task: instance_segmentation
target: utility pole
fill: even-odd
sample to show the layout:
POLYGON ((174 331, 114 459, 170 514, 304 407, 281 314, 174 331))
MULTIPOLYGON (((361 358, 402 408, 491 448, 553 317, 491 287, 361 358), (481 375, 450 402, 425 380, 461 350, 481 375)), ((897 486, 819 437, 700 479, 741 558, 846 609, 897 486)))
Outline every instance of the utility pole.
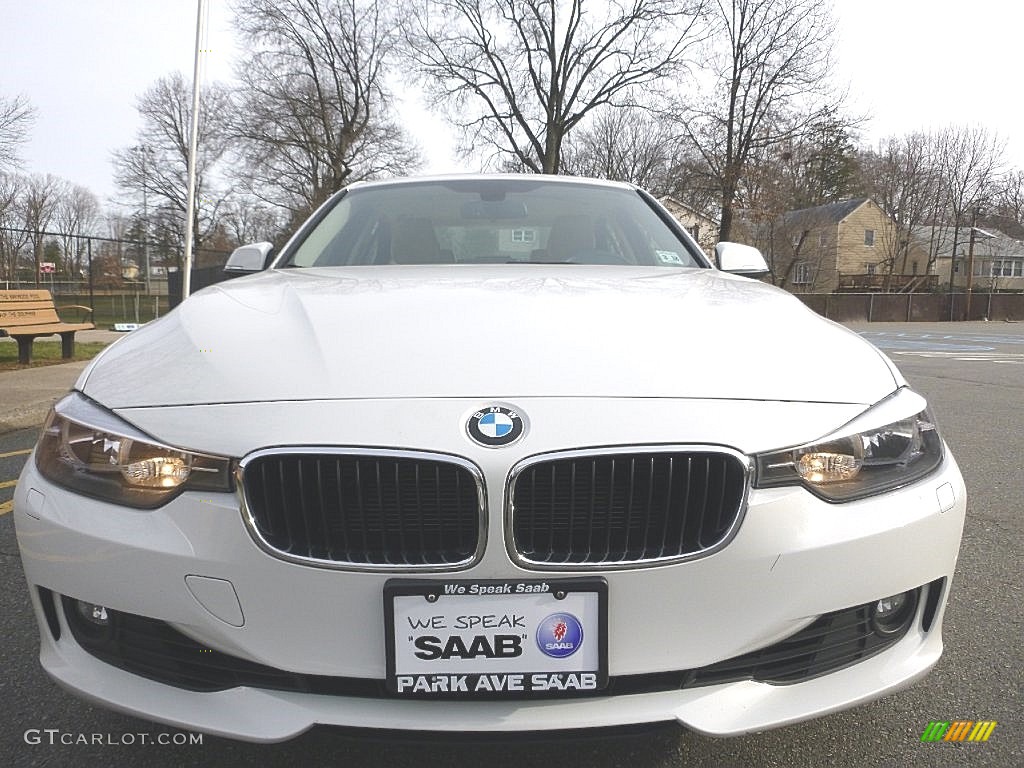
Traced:
POLYGON ((89 305, 94 315, 95 311, 94 290, 93 265, 92 243, 92 239, 90 236, 87 240, 88 266, 89 305))
POLYGON ((957 253, 959 245, 959 232, 961 220, 958 214, 954 221, 954 227, 953 242, 951 254, 949 290, 949 313, 948 317, 949 321, 954 321, 955 293, 955 276, 957 264, 957 253))
POLYGON ((151 147, 144 145, 139 145, 133 148, 141 155, 142 179, 143 207, 143 243, 145 278, 145 288, 147 296, 152 294, 151 277, 151 268, 149 244, 148 191, 148 170, 147 159, 152 151, 151 147))
POLYGON ((144 224, 143 243, 145 267, 145 287, 147 296, 151 295, 152 291, 151 286, 151 267, 149 245, 149 229, 148 206, 147 191, 148 193, 148 170, 147 159, 150 149, 147 145, 142 147, 143 181, 143 214, 144 224))
POLYGON ((977 221, 980 212, 977 206, 973 211, 969 245, 967 275, 965 320, 970 320, 970 316, 973 284, 974 260, 974 249, 976 237, 976 229, 977 221))
POLYGON ((187 300, 191 291, 191 272, 193 256, 193 250, 196 185, 196 160, 198 136, 200 97, 200 56, 204 25, 204 0, 197 0, 197 17, 194 64, 190 142, 188 160, 188 177, 185 234, 185 248, 182 287, 182 301, 187 300))

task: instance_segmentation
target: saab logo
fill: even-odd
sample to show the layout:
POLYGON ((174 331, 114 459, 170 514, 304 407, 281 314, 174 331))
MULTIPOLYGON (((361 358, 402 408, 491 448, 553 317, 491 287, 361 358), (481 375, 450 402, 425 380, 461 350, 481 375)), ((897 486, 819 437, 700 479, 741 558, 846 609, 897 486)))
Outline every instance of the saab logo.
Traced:
POLYGON ((988 740, 997 725, 997 721, 931 721, 925 729, 920 738, 921 742, 936 742, 940 741, 953 742, 983 742, 988 740))
POLYGON ((583 630, 581 622, 572 614, 564 613, 556 613, 545 618, 538 627, 536 635, 536 641, 539 649, 546 655, 553 658, 565 658, 576 652, 583 642, 583 630))
POLYGON ((473 659, 481 657, 490 659, 499 658, 513 658, 522 655, 521 635, 494 635, 492 645, 487 636, 475 636, 467 647, 463 638, 457 635, 451 635, 444 642, 437 636, 421 636, 415 639, 414 644, 419 650, 414 652, 415 657, 425 660, 447 660, 452 658, 473 659))
POLYGON ((556 641, 562 641, 567 630, 567 624, 563 621, 558 621, 555 625, 553 632, 556 641))

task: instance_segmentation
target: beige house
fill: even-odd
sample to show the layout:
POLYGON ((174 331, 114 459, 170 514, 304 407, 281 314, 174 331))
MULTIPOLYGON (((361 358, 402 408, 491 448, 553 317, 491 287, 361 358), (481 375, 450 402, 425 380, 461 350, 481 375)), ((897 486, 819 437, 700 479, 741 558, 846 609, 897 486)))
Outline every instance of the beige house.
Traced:
POLYGON ((967 274, 973 268, 972 287, 973 291, 1024 291, 1024 244, 997 230, 976 227, 935 226, 913 227, 912 235, 921 248, 932 255, 939 281, 948 286, 950 278, 950 260, 955 246, 956 259, 953 269, 953 282, 957 289, 965 289, 968 283, 967 274))
POLYGON ((691 234, 701 247, 709 256, 713 255, 714 247, 718 240, 719 222, 714 219, 699 212, 687 205, 669 196, 660 198, 660 202, 685 229, 691 234))
POLYGON ((929 290, 936 281, 936 275, 927 275, 928 255, 915 239, 900 230, 887 214, 870 199, 860 198, 789 212, 776 222, 771 239, 770 255, 777 284, 794 292, 877 291, 929 290))

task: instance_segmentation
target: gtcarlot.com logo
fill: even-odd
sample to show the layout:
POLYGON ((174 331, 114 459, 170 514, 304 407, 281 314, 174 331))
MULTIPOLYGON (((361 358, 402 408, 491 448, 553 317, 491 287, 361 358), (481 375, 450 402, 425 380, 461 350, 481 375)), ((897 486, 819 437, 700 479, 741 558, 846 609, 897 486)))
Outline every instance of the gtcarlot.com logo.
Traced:
POLYGON ((50 728, 32 728, 25 731, 23 735, 24 742, 29 745, 72 746, 131 746, 135 745, 176 746, 194 746, 203 744, 203 734, 187 732, 170 732, 150 733, 146 732, 104 733, 89 733, 66 731, 50 728))
POLYGON ((920 738, 921 742, 987 742, 997 724, 997 721, 931 721, 925 729, 920 738))

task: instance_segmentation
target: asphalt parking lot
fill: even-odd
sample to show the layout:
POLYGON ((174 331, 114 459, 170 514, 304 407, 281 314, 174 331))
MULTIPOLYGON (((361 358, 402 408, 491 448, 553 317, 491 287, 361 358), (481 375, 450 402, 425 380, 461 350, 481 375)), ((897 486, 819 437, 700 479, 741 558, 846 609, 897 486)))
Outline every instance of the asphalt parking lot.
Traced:
MULTIPOLYGON (((62 692, 39 670, 36 638, 9 511, 14 482, 37 435, 33 429, 0 434, 0 576, 3 580, 4 641, 0 648, 1 764, 16 766, 77 766, 88 763, 159 766, 209 765, 468 766, 489 768, 574 765, 593 767, 718 766, 1006 766, 1024 766, 1022 723, 1022 622, 1021 505, 1024 489, 1021 468, 1024 451, 1024 324, 964 324, 878 324, 850 326, 888 353, 915 387, 927 396, 965 475, 969 492, 968 520, 945 624, 946 652, 936 669, 919 684, 886 699, 806 723, 736 739, 714 740, 668 725, 650 729, 539 739, 520 737, 397 737, 319 728, 285 744, 259 746, 206 736, 200 744, 156 744, 163 733, 173 743, 175 730, 91 706, 62 692), (919 736, 931 720, 994 720, 999 723, 986 743, 922 743, 919 736)), ((5 383, 0 375, 0 403, 5 383)))

